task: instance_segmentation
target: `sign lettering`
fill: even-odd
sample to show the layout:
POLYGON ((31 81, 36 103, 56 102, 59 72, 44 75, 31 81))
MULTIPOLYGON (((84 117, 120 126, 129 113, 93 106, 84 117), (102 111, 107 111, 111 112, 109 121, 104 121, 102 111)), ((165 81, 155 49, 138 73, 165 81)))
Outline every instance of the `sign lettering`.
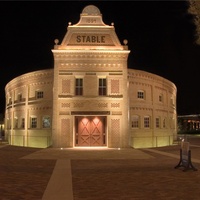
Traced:
POLYGON ((73 33, 69 39, 68 45, 71 46, 89 46, 113 46, 115 45, 112 38, 110 34, 98 33, 82 33, 78 32, 80 33, 73 33))
POLYGON ((76 38, 76 42, 79 43, 105 43, 105 36, 98 36, 90 35, 92 36, 81 35, 77 35, 76 38))

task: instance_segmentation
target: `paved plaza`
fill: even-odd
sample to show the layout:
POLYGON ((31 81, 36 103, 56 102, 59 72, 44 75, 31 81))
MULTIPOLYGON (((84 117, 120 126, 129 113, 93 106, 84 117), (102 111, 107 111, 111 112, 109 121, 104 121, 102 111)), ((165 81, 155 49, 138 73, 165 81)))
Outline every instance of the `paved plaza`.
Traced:
POLYGON ((108 149, 102 148, 90 149, 84 148, 68 149, 49 148, 43 149, 12 146, 0 143, 0 200, 67 200, 166 200, 184 200, 188 199, 195 200, 200 200, 200 192, 199 188, 200 182, 200 138, 187 138, 190 144, 193 165, 198 169, 197 171, 189 170, 184 173, 183 168, 173 168, 178 164, 180 157, 180 143, 172 146, 141 149, 108 149))

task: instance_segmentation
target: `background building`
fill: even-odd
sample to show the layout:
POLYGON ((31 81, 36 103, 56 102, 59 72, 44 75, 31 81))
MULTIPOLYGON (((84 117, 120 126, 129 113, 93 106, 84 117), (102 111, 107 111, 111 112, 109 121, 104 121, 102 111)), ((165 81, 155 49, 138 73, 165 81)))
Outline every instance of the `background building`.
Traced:
POLYGON ((46 147, 51 145, 54 147, 111 147, 116 148, 129 147, 133 147, 137 148, 170 145, 176 137, 176 86, 171 82, 160 76, 140 70, 128 69, 127 64, 129 52, 126 39, 122 46, 115 32, 114 24, 108 25, 104 24, 101 13, 97 7, 91 5, 85 7, 82 12, 78 23, 73 25, 69 23, 66 35, 59 46, 59 40, 56 39, 54 49, 52 50, 54 57, 54 69, 43 70, 28 73, 15 78, 7 84, 5 89, 6 93, 5 129, 6 137, 11 145, 16 145, 36 147, 46 147))
POLYGON ((178 125, 178 133, 183 134, 191 134, 191 133, 195 134, 199 134, 200 130, 200 115, 198 114, 192 114, 190 115, 180 115, 177 117, 178 125))

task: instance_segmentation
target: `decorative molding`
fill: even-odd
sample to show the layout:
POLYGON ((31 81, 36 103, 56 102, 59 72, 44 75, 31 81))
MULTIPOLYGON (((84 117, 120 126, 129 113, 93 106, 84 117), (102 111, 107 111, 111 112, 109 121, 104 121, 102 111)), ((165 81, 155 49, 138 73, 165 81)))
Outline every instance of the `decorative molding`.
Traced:
POLYGON ((86 72, 85 75, 96 75, 96 72, 86 72))
POLYGON ((152 85, 150 84, 145 83, 141 82, 131 81, 129 81, 129 84, 138 85, 147 86, 148 87, 152 87, 152 85))
POLYGON ((73 111, 72 110, 71 115, 110 115, 110 111, 73 111))
POLYGON ((122 111, 112 111, 112 115, 122 115, 122 111))
POLYGON ((28 109, 30 110, 48 110, 53 108, 49 106, 42 106, 40 107, 32 107, 28 109))
POLYGON ((41 80, 44 80, 44 78, 48 78, 47 77, 52 79, 52 80, 51 84, 53 81, 53 76, 54 72, 53 69, 46 69, 44 70, 40 70, 27 73, 24 74, 17 77, 13 79, 9 82, 8 82, 6 86, 6 90, 11 87, 11 88, 14 87, 20 86, 20 87, 24 85, 27 85, 27 81, 29 84, 29 82, 34 80, 36 78, 41 78, 41 80))
POLYGON ((108 107, 108 103, 98 103, 98 107, 101 108, 107 108, 108 107))
POLYGON ((60 110, 59 115, 70 115, 70 112, 66 111, 61 111, 60 110))
POLYGON ((120 103, 111 103, 111 108, 119 108, 120 107, 120 103))
POLYGON ((73 107, 78 108, 84 107, 84 103, 82 102, 74 102, 73 105, 73 107))
POLYGON ((72 95, 58 95, 58 98, 72 98, 74 96, 72 95))
POLYGON ((70 108, 70 103, 61 103, 61 107, 64 108, 70 108))
POLYGON ((108 95, 108 97, 113 98, 123 98, 123 95, 108 95))
POLYGON ((130 110, 141 110, 152 111, 154 109, 152 108, 139 107, 130 107, 130 110))

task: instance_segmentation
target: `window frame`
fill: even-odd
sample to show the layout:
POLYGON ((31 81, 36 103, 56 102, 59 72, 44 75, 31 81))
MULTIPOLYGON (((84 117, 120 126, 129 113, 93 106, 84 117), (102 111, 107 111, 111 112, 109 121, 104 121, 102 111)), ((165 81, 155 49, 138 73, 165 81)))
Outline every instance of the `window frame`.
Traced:
POLYGON ((37 117, 35 116, 31 116, 30 119, 30 128, 33 129, 37 128, 38 123, 37 122, 37 117))
POLYGON ((22 97, 22 93, 18 93, 17 99, 19 103, 20 102, 21 102, 23 98, 22 97))
POLYGON ((160 93, 158 98, 159 102, 161 102, 162 104, 163 100, 163 95, 161 94, 160 93))
POLYGON ((46 115, 42 117, 42 127, 43 129, 47 129, 51 128, 51 120, 50 116, 46 115), (44 119, 47 119, 45 118, 49 118, 48 122, 49 120, 49 126, 46 126, 45 128, 44 123, 44 119))
POLYGON ((167 128, 166 119, 165 117, 163 120, 163 125, 162 123, 163 127, 163 128, 167 128))
POLYGON ((137 99, 143 99, 144 101, 145 97, 145 91, 143 90, 138 90, 137 93, 137 99))
POLYGON ((101 96, 106 96, 107 94, 107 79, 103 77, 99 77, 101 78, 98 78, 98 95, 101 96))
POLYGON ((36 92, 36 99, 40 99, 44 98, 44 92, 40 90, 39 90, 37 91, 36 92))
POLYGON ((25 129, 25 118, 21 118, 21 123, 20 127, 21 129, 25 129))
POLYGON ((75 78, 75 96, 83 96, 83 78, 79 77, 81 78, 75 78))
POLYGON ((155 120, 155 124, 156 128, 160 128, 160 117, 156 117, 155 120))
POLYGON ((140 121, 140 119, 139 115, 132 115, 131 120, 131 128, 136 129, 140 128, 139 127, 140 121), (135 119, 137 120, 134 120, 135 119))
POLYGON ((17 129, 18 127, 19 122, 18 117, 15 117, 14 120, 14 128, 17 129))
POLYGON ((151 124, 149 123, 151 123, 150 118, 150 116, 144 116, 144 122, 143 120, 144 124, 144 128, 151 128, 151 124))

